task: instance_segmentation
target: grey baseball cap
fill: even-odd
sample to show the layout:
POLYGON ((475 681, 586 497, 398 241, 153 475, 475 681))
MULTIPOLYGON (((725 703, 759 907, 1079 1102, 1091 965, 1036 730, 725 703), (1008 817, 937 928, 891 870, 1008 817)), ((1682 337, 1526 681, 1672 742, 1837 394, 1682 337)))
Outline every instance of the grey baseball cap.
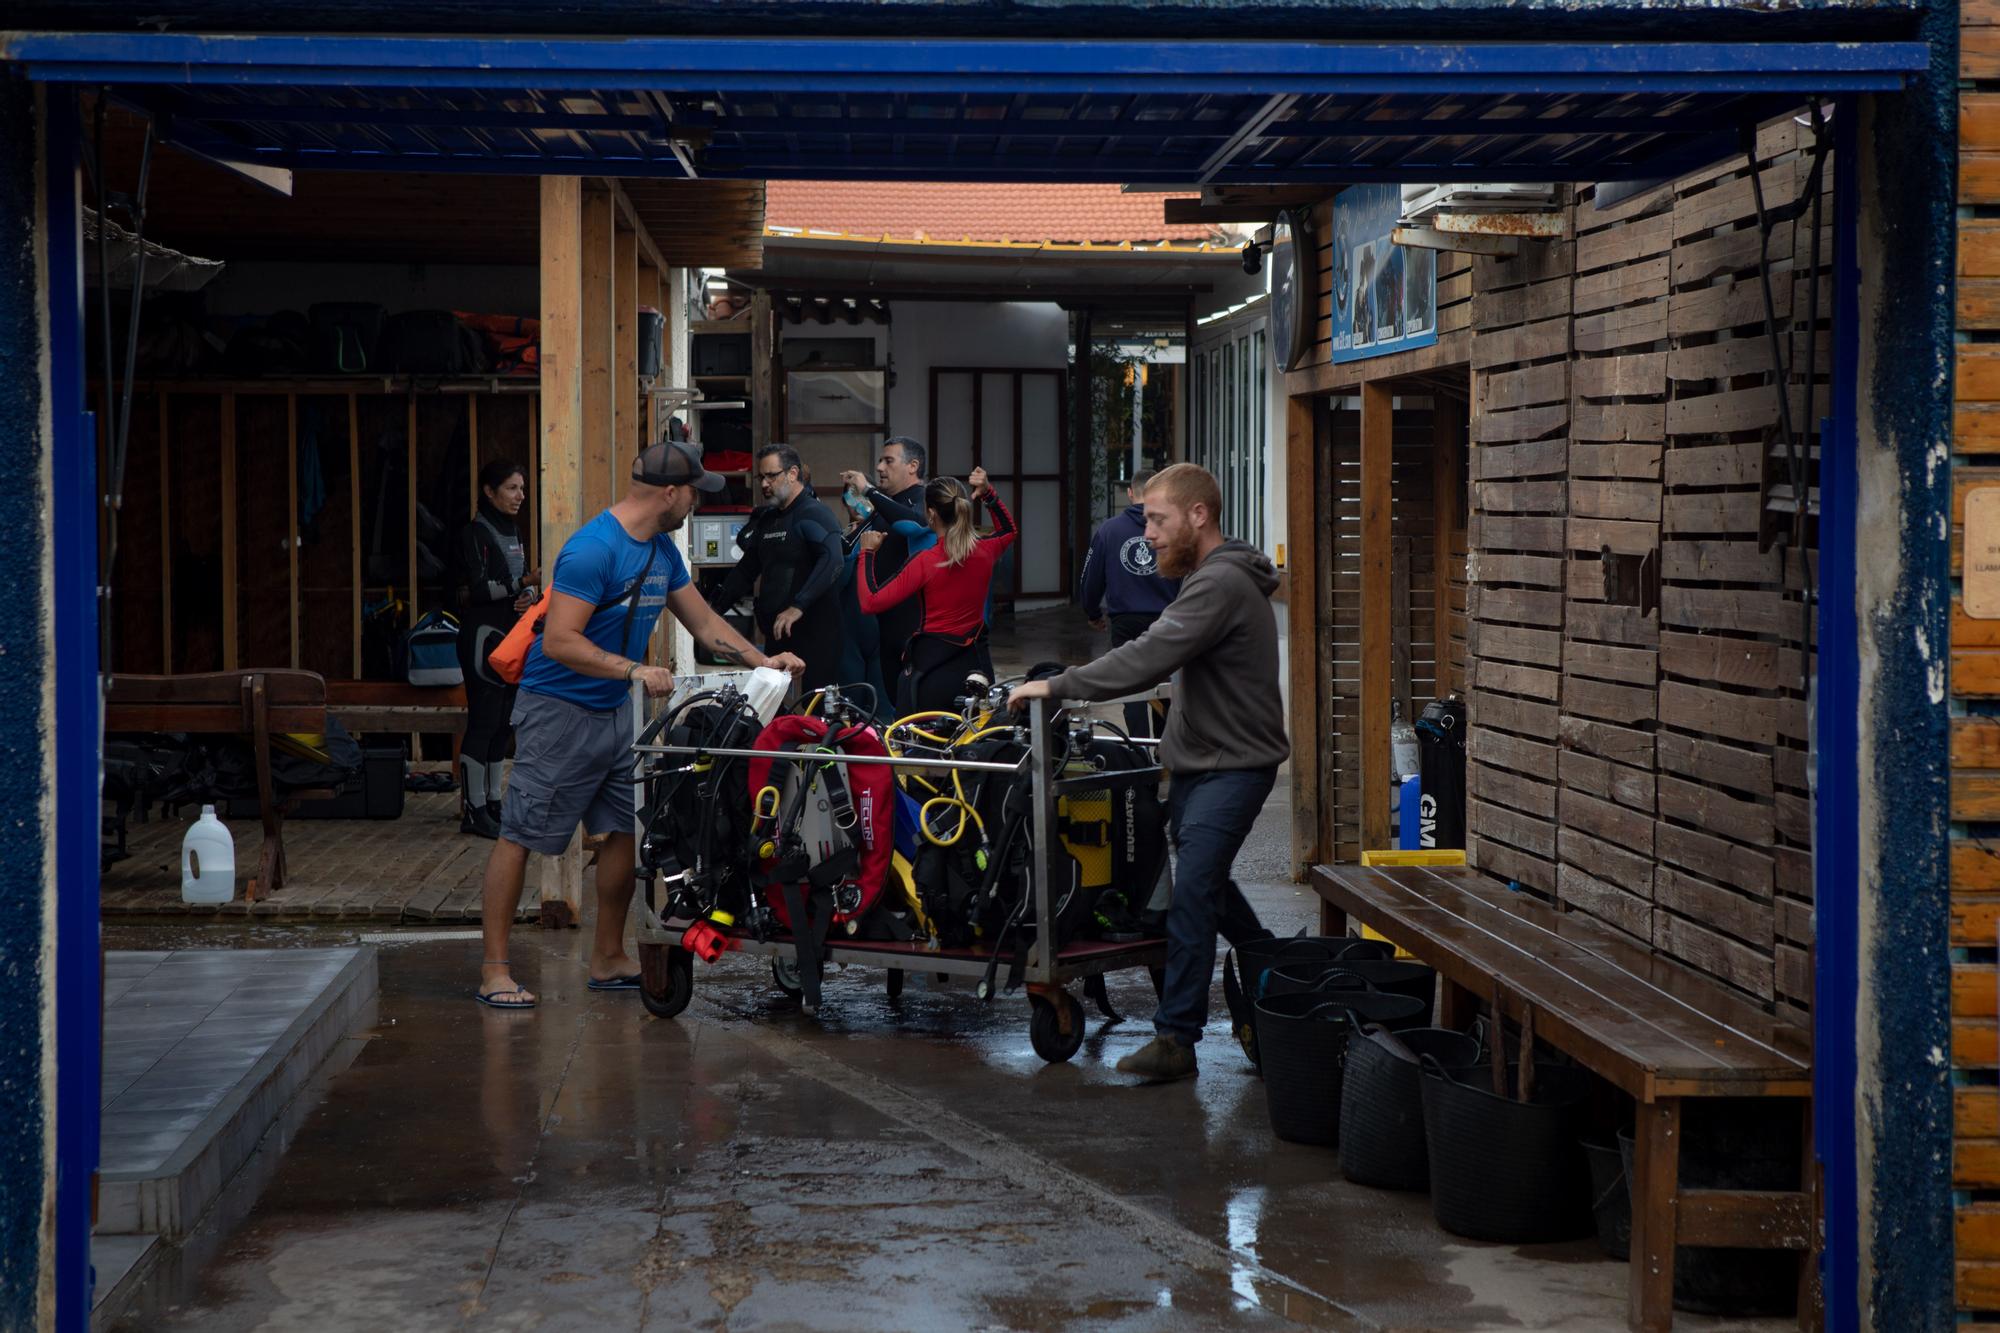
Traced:
POLYGON ((688 443, 676 441, 662 441, 650 445, 637 456, 632 473, 632 480, 655 486, 692 486, 706 494, 722 491, 726 484, 724 477, 704 471, 699 453, 688 443))

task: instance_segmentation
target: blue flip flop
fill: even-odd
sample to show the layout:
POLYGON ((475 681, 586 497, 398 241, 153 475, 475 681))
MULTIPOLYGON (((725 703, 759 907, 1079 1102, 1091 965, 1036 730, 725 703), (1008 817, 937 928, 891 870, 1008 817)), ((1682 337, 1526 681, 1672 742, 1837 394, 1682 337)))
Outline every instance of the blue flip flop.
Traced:
POLYGON ((642 986, 642 974, 631 974, 626 976, 601 980, 593 979, 588 981, 588 989, 595 991, 611 991, 638 990, 642 986))
POLYGON ((505 1001, 501 997, 526 995, 526 991, 519 987, 515 987, 488 993, 476 991, 473 998, 482 1005, 501 1010, 525 1010, 534 1008, 539 1002, 531 997, 525 1001, 505 1001))

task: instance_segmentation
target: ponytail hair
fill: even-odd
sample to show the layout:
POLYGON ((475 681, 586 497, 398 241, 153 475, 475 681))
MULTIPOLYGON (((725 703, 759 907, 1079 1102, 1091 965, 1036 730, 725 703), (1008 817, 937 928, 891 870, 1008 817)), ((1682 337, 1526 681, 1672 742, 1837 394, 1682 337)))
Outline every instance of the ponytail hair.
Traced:
POLYGON ((974 526, 971 496, 964 483, 954 478, 942 477, 933 479, 925 486, 925 502, 927 510, 935 516, 941 529, 940 544, 945 553, 944 565, 954 567, 963 563, 975 548, 977 536, 974 526))

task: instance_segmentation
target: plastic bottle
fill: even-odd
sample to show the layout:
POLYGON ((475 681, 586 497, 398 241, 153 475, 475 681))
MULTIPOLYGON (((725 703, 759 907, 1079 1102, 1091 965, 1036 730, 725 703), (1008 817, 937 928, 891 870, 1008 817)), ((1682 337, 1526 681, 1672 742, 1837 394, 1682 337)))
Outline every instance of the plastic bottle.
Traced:
POLYGON ((1404 778, 1417 775, 1420 770, 1419 746, 1415 728, 1403 718, 1400 701, 1392 701, 1392 717, 1390 731, 1391 753, 1391 778, 1393 783, 1400 784, 1404 778))
POLYGON ((211 904, 228 903, 235 895, 235 866, 233 838, 226 826, 218 819, 213 805, 204 805, 200 819, 187 831, 182 848, 182 889, 184 902, 211 904))

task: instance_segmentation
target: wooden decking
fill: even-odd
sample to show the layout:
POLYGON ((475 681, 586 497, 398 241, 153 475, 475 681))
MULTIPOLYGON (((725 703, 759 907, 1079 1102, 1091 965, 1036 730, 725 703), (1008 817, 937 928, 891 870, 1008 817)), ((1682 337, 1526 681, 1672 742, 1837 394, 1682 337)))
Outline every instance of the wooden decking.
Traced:
MULTIPOLYGON (((184 904, 180 894, 180 846, 190 815, 129 825, 128 858, 106 869, 102 879, 102 910, 107 919, 160 918, 188 919, 241 917, 302 921, 366 921, 402 924, 463 924, 480 918, 482 876, 493 842, 459 833, 457 793, 407 795, 403 817, 394 821, 293 819, 284 826, 290 874, 284 888, 252 904, 241 897, 241 879, 257 865, 263 833, 256 820, 227 820, 235 840, 240 896, 221 907, 184 904)), ((538 911, 538 894, 526 893, 529 910, 518 919, 532 918, 538 911)))

